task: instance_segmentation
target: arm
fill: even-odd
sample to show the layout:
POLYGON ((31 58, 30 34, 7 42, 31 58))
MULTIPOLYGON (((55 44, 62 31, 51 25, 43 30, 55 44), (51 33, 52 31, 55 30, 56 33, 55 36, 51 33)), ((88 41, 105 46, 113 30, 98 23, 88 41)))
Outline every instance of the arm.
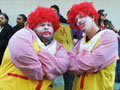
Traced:
POLYGON ((25 28, 24 30, 20 30, 22 31, 16 33, 10 40, 8 45, 10 52, 11 59, 14 65, 23 73, 32 80, 43 80, 44 73, 41 62, 40 63, 39 58, 35 52, 32 41, 32 36, 30 32, 28 32, 25 28))
MULTIPOLYGON (((101 40, 98 46, 94 49, 92 53, 90 51, 86 50, 84 50, 79 54, 72 60, 71 61, 70 67, 69 71, 72 73, 76 74, 80 74, 79 75, 85 72, 96 72, 101 69, 104 68, 116 60, 118 55, 118 45, 117 38, 114 32, 112 31, 106 31, 108 32, 104 32, 101 36, 101 40)), ((71 56, 70 57, 71 59, 71 56)))
POLYGON ((108 20, 109 24, 109 29, 113 30, 116 34, 117 33, 117 29, 115 27, 112 23, 112 22, 108 20))
POLYGON ((67 53, 63 47, 59 44, 57 44, 57 49, 56 56, 52 55, 51 53, 46 50, 41 49, 38 54, 39 57, 45 71, 46 76, 50 79, 53 79, 60 75, 64 74, 67 70, 69 66, 70 62, 68 59, 68 57, 67 53))

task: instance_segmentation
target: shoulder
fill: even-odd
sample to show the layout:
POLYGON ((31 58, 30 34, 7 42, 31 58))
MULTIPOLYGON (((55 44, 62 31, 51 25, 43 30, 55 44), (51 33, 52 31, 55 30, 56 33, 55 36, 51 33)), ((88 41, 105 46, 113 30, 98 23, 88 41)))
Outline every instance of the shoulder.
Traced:
POLYGON ((12 26, 8 24, 6 24, 4 28, 6 30, 12 30, 12 26))
POLYGON ((8 27, 11 28, 12 28, 12 26, 8 24, 8 27))
POLYGON ((32 39, 32 35, 34 34, 32 30, 31 31, 26 28, 24 28, 18 31, 13 35, 12 39, 32 39))
POLYGON ((106 30, 102 33, 101 38, 105 39, 106 40, 111 40, 116 39, 117 41, 117 37, 115 33, 115 32, 109 29, 104 29, 106 30))
POLYGON ((110 36, 108 35, 116 35, 114 31, 109 29, 105 29, 104 31, 103 29, 103 34, 110 36))
POLYGON ((14 34, 18 29, 17 25, 13 27, 14 34))
POLYGON ((17 28, 17 24, 16 26, 13 26, 13 29, 17 28))

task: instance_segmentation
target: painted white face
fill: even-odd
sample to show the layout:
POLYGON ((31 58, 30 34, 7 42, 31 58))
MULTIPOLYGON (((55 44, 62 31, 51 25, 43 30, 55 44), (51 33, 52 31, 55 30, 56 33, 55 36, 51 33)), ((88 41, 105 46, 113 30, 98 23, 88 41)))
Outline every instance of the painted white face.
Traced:
POLYGON ((38 24, 36 28, 34 29, 36 34, 37 34, 39 38, 49 39, 50 37, 50 40, 53 36, 53 31, 54 33, 53 27, 51 22, 44 22, 39 24, 38 24))
POLYGON ((77 15, 75 19, 76 23, 76 24, 81 31, 83 32, 87 30, 90 30, 92 26, 93 21, 91 17, 87 16, 86 17, 83 15, 77 15))

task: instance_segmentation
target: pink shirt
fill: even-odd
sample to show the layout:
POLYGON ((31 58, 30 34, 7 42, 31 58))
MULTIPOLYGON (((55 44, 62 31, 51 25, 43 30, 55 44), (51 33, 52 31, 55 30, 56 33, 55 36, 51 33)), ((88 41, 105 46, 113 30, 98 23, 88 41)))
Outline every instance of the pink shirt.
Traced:
POLYGON ((71 73, 78 75, 82 74, 86 72, 97 72, 99 70, 104 68, 116 60, 117 60, 118 52, 118 41, 116 35, 113 31, 109 30, 105 31, 107 32, 102 33, 100 43, 99 42, 98 46, 96 46, 92 53, 89 51, 84 49, 79 55, 78 52, 80 44, 80 41, 78 42, 72 51, 68 52, 68 53, 70 57, 71 62, 70 67, 68 71, 71 73))
POLYGON ((22 72, 28 77, 32 80, 43 80, 43 78, 44 76, 48 78, 49 79, 53 79, 60 75, 61 75, 66 72, 69 66, 70 62, 67 54, 65 50, 61 45, 57 43, 56 51, 56 56, 53 55, 49 52, 47 50, 41 49, 39 51, 36 55, 36 53, 34 49, 33 43, 36 39, 35 32, 27 28, 24 28, 16 32, 10 40, 8 45, 9 51, 10 49, 10 54, 13 64, 22 72))

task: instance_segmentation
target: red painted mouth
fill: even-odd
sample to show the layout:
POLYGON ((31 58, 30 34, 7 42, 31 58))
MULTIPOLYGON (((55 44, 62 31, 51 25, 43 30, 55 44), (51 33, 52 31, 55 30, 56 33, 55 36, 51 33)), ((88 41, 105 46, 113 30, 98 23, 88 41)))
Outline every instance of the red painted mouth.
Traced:
POLYGON ((78 27, 80 28, 78 29, 83 29, 85 26, 85 22, 81 24, 80 23, 78 27))
POLYGON ((51 32, 46 31, 46 32, 41 33, 44 35, 51 35, 51 32))

